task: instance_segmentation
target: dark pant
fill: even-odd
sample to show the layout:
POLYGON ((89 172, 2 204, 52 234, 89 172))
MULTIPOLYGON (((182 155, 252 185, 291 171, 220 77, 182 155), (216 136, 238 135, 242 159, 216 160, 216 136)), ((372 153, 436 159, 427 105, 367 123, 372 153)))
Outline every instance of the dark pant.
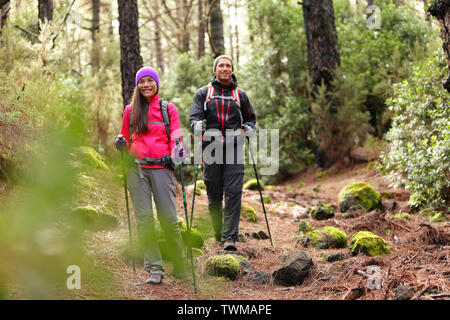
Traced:
POLYGON ((244 170, 244 165, 237 162, 238 153, 235 152, 234 160, 227 159, 225 152, 223 153, 223 164, 216 163, 208 164, 204 163, 204 179, 207 189, 209 212, 211 216, 213 227, 215 234, 216 240, 221 241, 231 240, 236 241, 238 238, 241 204, 244 170), (225 194, 225 206, 223 209, 223 198, 225 194))

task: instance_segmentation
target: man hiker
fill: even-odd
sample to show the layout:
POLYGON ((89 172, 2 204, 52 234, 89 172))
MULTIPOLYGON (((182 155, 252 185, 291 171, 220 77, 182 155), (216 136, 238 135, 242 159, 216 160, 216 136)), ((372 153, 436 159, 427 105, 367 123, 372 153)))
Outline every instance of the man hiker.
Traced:
POLYGON ((190 115, 190 126, 194 134, 203 133, 202 142, 204 173, 204 180, 207 188, 208 202, 208 207, 211 218, 216 240, 224 245, 224 250, 237 250, 236 243, 238 237, 240 216, 244 169, 243 152, 244 136, 250 137, 255 131, 255 113, 247 95, 243 90, 237 87, 237 81, 233 71, 233 63, 231 57, 224 55, 216 57, 213 66, 213 77, 210 84, 199 89, 194 97, 190 115), (222 208, 225 193, 225 206, 222 208))

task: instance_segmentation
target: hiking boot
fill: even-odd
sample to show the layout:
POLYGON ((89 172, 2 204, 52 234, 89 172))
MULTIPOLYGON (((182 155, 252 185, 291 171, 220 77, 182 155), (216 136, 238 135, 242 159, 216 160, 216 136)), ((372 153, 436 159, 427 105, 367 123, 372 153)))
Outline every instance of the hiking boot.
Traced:
POLYGON ((146 281, 147 284, 152 284, 157 285, 161 284, 163 277, 161 274, 157 274, 153 273, 154 274, 150 274, 149 278, 146 281))
POLYGON ((231 240, 227 240, 226 242, 225 240, 224 246, 224 250, 233 251, 237 251, 237 248, 235 242, 231 240))

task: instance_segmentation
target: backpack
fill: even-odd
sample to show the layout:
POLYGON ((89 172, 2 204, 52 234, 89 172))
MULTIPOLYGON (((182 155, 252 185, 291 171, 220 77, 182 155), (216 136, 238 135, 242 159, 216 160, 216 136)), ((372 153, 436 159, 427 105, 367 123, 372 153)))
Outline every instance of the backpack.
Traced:
POLYGON ((214 96, 215 88, 210 82, 207 87, 207 92, 204 104, 204 111, 208 110, 207 109, 206 105, 213 99, 218 99, 231 100, 235 101, 235 102, 238 107, 239 114, 240 116, 241 124, 243 124, 243 118, 241 110, 240 103, 239 90, 237 86, 236 87, 236 88, 232 90, 232 96, 214 96))

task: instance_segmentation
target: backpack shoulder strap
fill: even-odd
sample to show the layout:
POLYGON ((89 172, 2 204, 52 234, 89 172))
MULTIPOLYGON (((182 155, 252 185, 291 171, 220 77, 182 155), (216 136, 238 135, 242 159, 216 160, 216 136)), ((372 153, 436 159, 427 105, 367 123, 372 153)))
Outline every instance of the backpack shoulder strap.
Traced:
POLYGON ((163 120, 169 143, 170 141, 170 118, 168 110, 168 102, 164 100, 160 100, 160 106, 163 120))
POLYGON ((211 97, 213 97, 215 89, 210 82, 207 86, 207 91, 204 104, 204 111, 206 111, 207 110, 206 105, 211 99, 211 97))
POLYGON ((236 104, 237 104, 239 108, 240 106, 240 100, 239 93, 239 89, 237 86, 234 90, 233 88, 232 95, 235 100, 236 104))

